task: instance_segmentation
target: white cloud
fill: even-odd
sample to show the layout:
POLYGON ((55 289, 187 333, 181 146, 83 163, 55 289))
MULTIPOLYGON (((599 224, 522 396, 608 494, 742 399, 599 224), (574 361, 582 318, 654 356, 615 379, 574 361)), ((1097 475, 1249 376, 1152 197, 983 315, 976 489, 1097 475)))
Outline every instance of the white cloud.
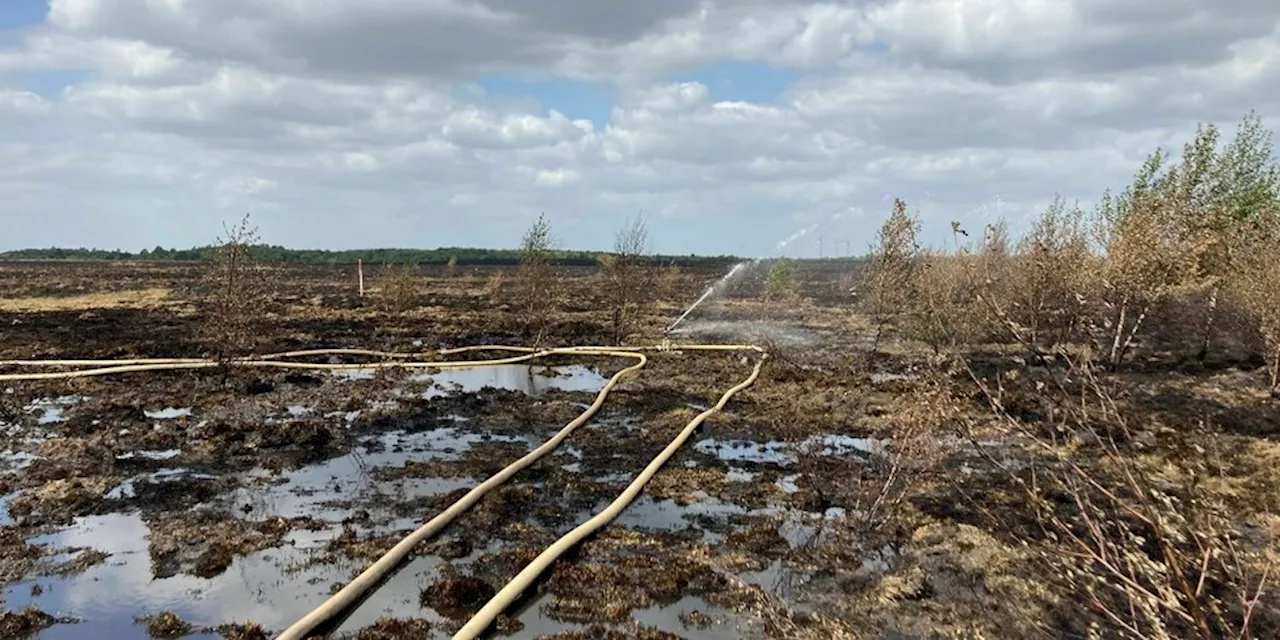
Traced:
MULTIPOLYGON (((651 2, 492 0, 327 0, 307 3, 240 0, 52 0, 48 24, 27 31, 0 52, 1 196, 7 202, 0 247, 59 244, 139 247, 207 242, 221 230, 220 222, 252 210, 269 241, 295 245, 514 244, 533 216, 546 210, 565 245, 606 247, 621 220, 643 210, 655 214, 658 250, 765 253, 802 227, 864 247, 893 196, 906 197, 942 236, 952 218, 983 220, 996 210, 1022 217, 1056 193, 1087 200, 1120 183, 1156 145, 1179 145, 1202 120, 1230 126, 1251 108, 1268 118, 1280 113, 1280 7, 1267 0, 1140 0, 1122 5, 1102 0, 893 0, 833 2, 802 0, 655 0, 651 2), (702 68, 722 62, 765 65, 798 78, 779 96, 724 100, 702 68), (495 74, 557 79, 526 97, 481 88, 495 74), (570 88, 575 79, 603 82, 616 102, 588 108, 570 88), (354 230, 345 223, 355 211, 364 222, 354 230)), ((733 87, 752 96, 752 78, 734 77, 733 87)))

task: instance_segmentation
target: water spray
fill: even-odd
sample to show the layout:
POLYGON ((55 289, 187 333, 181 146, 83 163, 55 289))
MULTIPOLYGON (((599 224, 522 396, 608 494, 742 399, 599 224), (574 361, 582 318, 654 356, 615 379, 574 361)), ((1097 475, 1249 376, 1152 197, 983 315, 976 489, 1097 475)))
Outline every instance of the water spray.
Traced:
POLYGON ((663 331, 664 337, 668 336, 672 331, 696 309, 709 298, 723 289, 726 284, 733 278, 748 267, 759 262, 759 258, 751 261, 738 263, 724 276, 708 287, 700 297, 671 324, 663 331))

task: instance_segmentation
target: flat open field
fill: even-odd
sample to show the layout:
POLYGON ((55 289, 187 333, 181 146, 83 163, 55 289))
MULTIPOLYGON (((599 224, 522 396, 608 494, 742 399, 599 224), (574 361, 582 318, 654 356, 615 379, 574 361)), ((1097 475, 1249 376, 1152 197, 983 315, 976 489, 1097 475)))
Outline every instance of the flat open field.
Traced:
MULTIPOLYGON (((171 632, 199 638, 256 638, 278 633, 327 598, 417 526, 573 420, 626 360, 575 355, 540 363, 453 370, 290 371, 263 369, 151 372, 66 380, 6 382, 0 389, 0 608, 0 637, 138 639, 171 632)), ((772 350, 759 380, 706 422, 617 520, 557 562, 490 633, 508 638, 971 637, 1067 637, 1085 632, 1084 597, 1045 577, 1043 558, 1023 542, 1040 537, 1019 493, 998 470, 1030 456, 995 432, 980 442, 968 439, 949 422, 984 411, 972 390, 930 374, 930 351, 890 336, 872 356, 873 327, 852 309, 852 263, 798 263, 801 301, 763 302, 765 268, 754 267, 693 313, 671 338, 678 342, 755 342, 772 350)), ((751 372, 751 360, 740 353, 654 353, 647 367, 621 383, 595 417, 553 452, 497 489, 427 543, 329 636, 374 639, 447 637, 546 546, 608 504, 688 421, 751 372)), ((200 265, 0 262, 0 360, 199 356, 200 265)), ((425 352, 449 347, 524 343, 515 269, 420 269, 413 309, 390 312, 377 304, 382 282, 375 271, 366 298, 357 296, 354 267, 274 267, 253 340, 256 354, 323 347, 425 352)), ((1134 371, 1114 379, 1130 391, 1125 405, 1154 419, 1136 425, 1153 468, 1195 444, 1233 452, 1208 479, 1243 505, 1238 516, 1261 541, 1275 534, 1280 485, 1280 414, 1247 368, 1221 367, 1189 371, 1134 371), (1190 444, 1191 429, 1208 421, 1221 428, 1190 444)), ((562 269, 544 346, 605 345, 612 339, 609 304, 595 268, 562 269)), ((670 272, 628 344, 660 344, 663 329, 728 267, 670 272)), ((1274 609, 1255 616, 1259 638, 1275 626, 1274 609)))

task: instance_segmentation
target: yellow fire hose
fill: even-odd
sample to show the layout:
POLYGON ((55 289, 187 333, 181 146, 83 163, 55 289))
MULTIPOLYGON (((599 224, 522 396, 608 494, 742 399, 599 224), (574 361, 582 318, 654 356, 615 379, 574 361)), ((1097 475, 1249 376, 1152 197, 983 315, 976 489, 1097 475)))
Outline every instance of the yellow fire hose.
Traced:
MULTIPOLYGON (((353 370, 391 368, 422 368, 453 369, 518 363, 554 355, 618 356, 634 357, 636 350, 610 350, 606 348, 573 347, 539 350, 521 347, 497 346, 481 346, 447 350, 437 353, 445 355, 474 351, 515 351, 525 354, 501 359, 465 361, 410 361, 434 354, 399 353, 348 349, 322 349, 271 354, 257 357, 233 359, 226 362, 227 366, 323 370, 353 370), (322 355, 361 355, 386 358, 383 362, 346 364, 294 362, 286 359, 322 355)), ((212 359, 139 359, 135 360, 30 360, 0 361, 0 366, 31 367, 90 366, 94 368, 52 372, 9 374, 0 374, 0 381, 28 381, 90 377, 133 372, 199 369, 219 367, 220 363, 212 359)))
POLYGON ((471 640, 480 634, 538 578, 546 569, 566 552, 585 538, 616 519, 639 494, 654 475, 685 443, 698 427, 709 417, 722 409, 734 395, 753 384, 759 375, 764 359, 763 355, 756 362, 751 373, 747 378, 724 393, 716 405, 695 417, 677 435, 644 469, 609 506, 559 539, 547 548, 492 598, 453 636, 454 640, 471 640))
MULTIPOLYGON (((290 369, 345 370, 392 367, 450 369, 512 364, 558 355, 626 357, 637 362, 613 375, 585 411, 538 447, 495 474, 398 543, 351 582, 278 636, 276 640, 304 640, 318 627, 346 612, 406 558, 416 544, 433 536, 491 491, 559 446, 577 428, 588 421, 599 410, 612 390, 623 377, 644 367, 648 361, 643 352, 696 351, 755 351, 759 356, 749 377, 725 392, 716 405, 695 417, 608 507, 552 544, 505 586, 455 635, 455 639, 470 640, 481 633, 546 570, 554 561, 587 536, 613 521, 638 495, 647 483, 707 418, 721 410, 734 395, 755 383, 766 356, 764 349, 753 345, 675 345, 665 343, 650 347, 574 347, 543 349, 501 345, 478 345, 425 353, 404 353, 351 349, 319 349, 287 352, 230 360, 224 364, 237 367, 265 367, 290 369), (382 362, 363 364, 334 364, 295 362, 289 359, 326 355, 344 355, 383 358, 382 362), (448 361, 444 360, 420 361, 427 357, 494 351, 516 352, 523 355, 487 360, 448 361)), ((122 360, 32 360, 0 361, 0 366, 31 367, 92 367, 66 371, 0 375, 0 381, 67 379, 135 372, 213 368, 223 364, 211 359, 142 359, 122 360)))

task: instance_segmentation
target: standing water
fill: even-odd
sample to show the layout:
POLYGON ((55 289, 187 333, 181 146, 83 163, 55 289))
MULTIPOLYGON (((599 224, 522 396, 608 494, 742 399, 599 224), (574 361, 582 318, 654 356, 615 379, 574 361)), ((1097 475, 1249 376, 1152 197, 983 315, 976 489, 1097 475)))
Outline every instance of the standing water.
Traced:
POLYGON ((705 292, 686 310, 672 324, 667 327, 666 332, 671 332, 678 325, 705 301, 714 295, 721 293, 732 279, 743 272, 749 267, 758 263, 759 259, 737 263, 727 274, 707 288, 705 292))

